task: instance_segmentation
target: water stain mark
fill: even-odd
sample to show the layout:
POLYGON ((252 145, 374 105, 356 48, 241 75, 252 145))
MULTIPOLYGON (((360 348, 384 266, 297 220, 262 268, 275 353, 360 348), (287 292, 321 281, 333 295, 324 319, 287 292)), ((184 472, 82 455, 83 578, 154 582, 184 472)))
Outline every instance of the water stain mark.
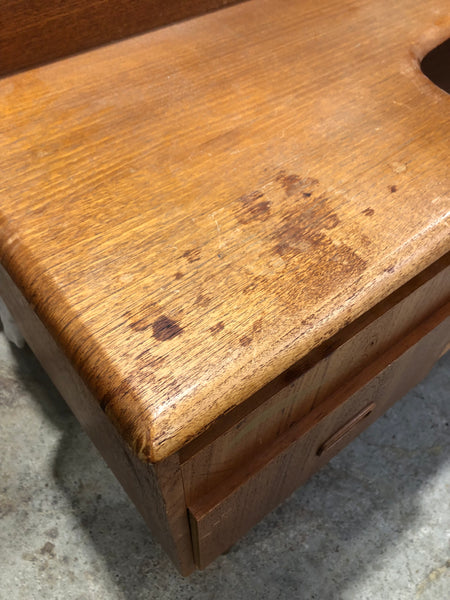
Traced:
POLYGON ((311 242, 307 239, 302 239, 298 236, 294 243, 291 239, 290 243, 286 241, 276 244, 273 249, 279 256, 283 257, 292 253, 305 252, 309 252, 313 247, 311 242))
POLYGON ((273 240, 278 242, 273 249, 281 256, 285 256, 290 254, 294 255, 303 252, 308 252, 318 247, 325 242, 325 236, 321 233, 313 228, 308 226, 306 222, 303 223, 298 220, 288 219, 277 232, 273 240))
POLYGON ((258 201, 265 196, 261 191, 256 191, 239 198, 238 202, 240 203, 243 210, 239 210, 238 217, 238 221, 243 224, 247 224, 255 220, 264 221, 270 216, 270 210, 271 202, 266 200, 258 201))
POLYGON ((250 345, 252 341, 252 339, 248 336, 242 336, 239 341, 241 346, 246 347, 250 345))
POLYGON ((196 304, 203 307, 208 307, 211 302, 211 298, 202 293, 198 295, 195 301, 195 305, 196 304))
POLYGON ((214 325, 215 326, 210 327, 210 332, 214 335, 215 335, 224 329, 224 323, 221 321, 214 325))
POLYGON ((254 333, 259 333, 262 329, 263 319, 261 318, 259 319, 257 319, 253 324, 253 325, 252 329, 254 333))
POLYGON ((323 227, 328 230, 334 229, 336 227, 340 224, 340 220, 337 214, 335 213, 330 213, 326 215, 325 215, 323 219, 322 218, 323 227))
POLYGON ((279 227, 271 232, 270 239, 273 251, 281 256, 292 273, 298 273, 299 285, 282 286, 276 278, 268 284, 277 296, 289 305, 295 305, 302 299, 321 298, 337 286, 344 286, 350 277, 354 277, 363 272, 367 265, 366 261, 354 250, 341 241, 331 238, 328 229, 338 225, 338 218, 330 209, 328 200, 323 194, 316 198, 314 204, 309 205, 300 211, 294 207, 284 215, 279 227))
POLYGON ((181 334, 183 330, 176 322, 168 317, 163 315, 153 322, 152 326, 153 330, 153 335, 157 340, 162 341, 166 341, 172 339, 177 336, 181 334))
POLYGON ((264 197, 264 193, 260 191, 254 191, 254 192, 244 195, 239 198, 239 201, 243 203, 244 204, 250 204, 264 197))
POLYGON ((319 182, 317 179, 308 177, 301 177, 295 174, 288 174, 284 171, 280 171, 276 177, 276 181, 280 183, 286 194, 289 197, 295 194, 302 193, 303 197, 309 198, 312 194, 311 188, 316 186, 319 182))
POLYGON ((199 261, 201 257, 201 252, 199 248, 195 248, 193 249, 187 250, 182 254, 183 258, 186 258, 189 263, 193 263, 199 261))

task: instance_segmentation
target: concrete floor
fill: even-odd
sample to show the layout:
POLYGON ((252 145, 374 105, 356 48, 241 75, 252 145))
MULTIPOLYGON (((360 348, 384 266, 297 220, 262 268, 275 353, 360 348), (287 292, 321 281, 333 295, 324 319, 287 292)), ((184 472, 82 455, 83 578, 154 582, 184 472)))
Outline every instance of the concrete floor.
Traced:
POLYGON ((217 600, 221 599, 380 600, 450 600, 450 354, 443 358, 429 377, 254 529, 228 553, 204 571, 183 580, 148 533, 144 523, 28 349, 15 350, 0 336, 0 599, 32 599, 217 600))

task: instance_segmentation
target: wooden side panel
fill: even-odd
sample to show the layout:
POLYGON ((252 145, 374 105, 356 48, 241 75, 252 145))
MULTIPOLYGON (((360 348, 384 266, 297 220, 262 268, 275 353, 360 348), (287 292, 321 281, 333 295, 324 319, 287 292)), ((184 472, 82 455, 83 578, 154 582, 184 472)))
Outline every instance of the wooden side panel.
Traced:
POLYGON ((289 495, 366 427, 375 420, 409 389, 423 378, 448 345, 450 331, 450 304, 444 307, 366 369, 340 391, 314 410, 298 424, 291 428, 264 452, 250 460, 213 491, 189 506, 197 563, 201 569, 231 545, 268 512, 289 495))
POLYGON ((47 0, 43 2, 30 2, 26 0, 3 0, 0 9, 0 75, 33 66, 149 30, 235 3, 240 0, 126 0, 47 0))
POLYGON ((0 294, 14 317, 30 347, 113 472, 144 518, 152 533, 166 551, 182 574, 186 575, 195 569, 192 558, 192 547, 181 476, 178 459, 175 455, 155 465, 143 463, 134 455, 102 411, 98 404, 40 321, 21 295, 4 269, 0 266, 0 294))
MULTIPOLYGON (((283 386, 281 390, 275 392, 276 382, 265 391, 271 395, 258 405, 264 395, 264 390, 248 401, 254 404, 253 410, 235 421, 229 428, 218 432, 221 426, 225 428, 227 423, 220 424, 181 452, 183 477, 186 493, 187 502, 193 502, 216 487, 226 475, 240 467, 243 456, 249 456, 261 451, 276 438, 337 390, 411 331, 422 321, 442 306, 450 297, 450 271, 448 256, 444 258, 373 309, 361 319, 313 354, 309 359, 294 366, 280 378, 278 383, 283 386)), ((232 414, 223 419, 231 421, 232 414)))

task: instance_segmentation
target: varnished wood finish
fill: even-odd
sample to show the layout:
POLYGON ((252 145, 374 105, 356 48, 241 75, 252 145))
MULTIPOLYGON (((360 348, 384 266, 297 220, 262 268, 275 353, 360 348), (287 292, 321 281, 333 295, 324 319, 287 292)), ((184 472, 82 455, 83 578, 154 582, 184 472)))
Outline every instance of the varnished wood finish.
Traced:
POLYGON ((371 402, 357 414, 351 418, 348 422, 345 423, 320 446, 316 451, 316 455, 320 456, 325 453, 330 453, 334 447, 341 443, 347 435, 352 435, 356 428, 358 426, 375 410, 376 406, 375 402, 371 402))
MULTIPOLYGON (((445 0, 400 0, 395 7, 399 18, 393 20, 391 4, 366 0, 333 1, 256 0, 0 80, 0 292, 26 339, 181 572, 187 574, 197 565, 204 567, 420 379, 449 344, 449 180, 450 98, 421 72, 420 63, 427 52, 450 35, 450 18, 445 0)), ((212 0, 134 3, 131 11, 119 0, 108 3, 112 19, 104 23, 104 2, 49 2, 36 11, 16 11, 0 32, 0 69, 9 70, 85 48, 227 3, 212 0), (27 37, 22 55, 13 46, 27 37)), ((7 0, 1 17, 24 2, 7 0)))
POLYGON ((100 45, 153 29, 169 23, 197 15, 234 3, 239 0, 56 0, 46 0, 35 2, 28 0, 2 0, 0 7, 0 75, 31 67, 100 45))
POLYGON ((362 317, 348 326, 287 371, 232 412, 217 421, 210 430, 180 451, 184 484, 187 502, 192 502, 217 486, 226 475, 241 467, 244 456, 253 456, 263 450, 290 427, 353 378, 372 362, 403 338, 450 299, 450 255, 446 255, 424 272, 409 282, 362 317))
POLYGON ((20 326, 23 334, 34 353, 115 475, 142 515, 154 537, 161 544, 181 573, 186 576, 194 570, 191 538, 186 511, 184 493, 177 455, 175 455, 155 465, 146 464, 139 460, 125 443, 102 411, 95 400, 69 362, 18 290, 4 269, 0 265, 0 293, 16 321, 20 326))
POLYGON ((450 19, 446 0, 396 2, 399 19, 393 19, 391 2, 257 0, 4 79, 0 86, 0 256, 0 260, 125 440, 142 460, 164 460, 211 424, 448 251, 449 180, 448 175, 449 97, 420 72, 419 59, 450 34, 450 19))
POLYGON ((381 415, 390 405, 424 377, 441 354, 448 343, 450 323, 450 305, 447 304, 402 340, 296 425, 292 427, 269 447, 255 455, 223 480, 222 484, 189 507, 195 547, 194 552, 198 566, 203 568, 238 539, 265 514, 291 493, 368 425, 381 415), (365 412, 365 419, 360 418, 365 412))

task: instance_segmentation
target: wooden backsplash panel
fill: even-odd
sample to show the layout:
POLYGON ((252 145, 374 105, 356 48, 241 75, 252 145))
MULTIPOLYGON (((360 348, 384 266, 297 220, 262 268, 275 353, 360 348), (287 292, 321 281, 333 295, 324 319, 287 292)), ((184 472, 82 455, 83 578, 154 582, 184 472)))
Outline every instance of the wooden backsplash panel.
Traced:
POLYGON ((132 0, 48 0, 41 2, 34 0, 3 0, 0 7, 0 75, 8 74, 22 69, 31 67, 149 30, 177 21, 202 14, 229 5, 236 3, 240 0, 132 0))

